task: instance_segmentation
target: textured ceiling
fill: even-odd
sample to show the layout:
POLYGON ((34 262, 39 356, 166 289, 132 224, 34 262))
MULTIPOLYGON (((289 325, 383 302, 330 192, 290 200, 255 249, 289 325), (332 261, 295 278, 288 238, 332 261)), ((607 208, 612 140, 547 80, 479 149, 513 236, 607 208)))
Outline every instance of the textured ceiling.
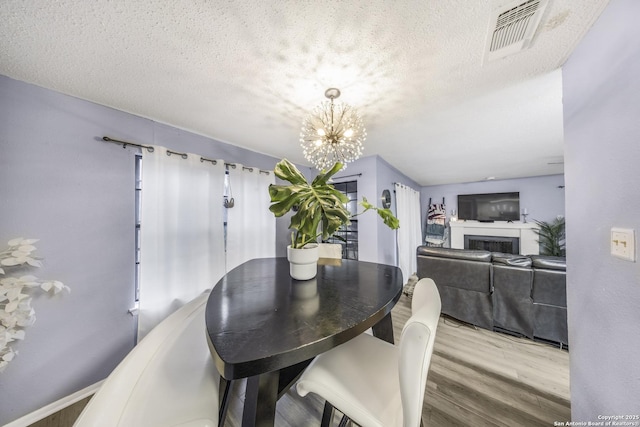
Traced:
POLYGON ((510 2, 502 0, 338 1, 169 1, 3 0, 0 5, 0 74, 126 111, 249 149, 305 164, 298 138, 303 116, 324 99, 325 88, 338 87, 342 92, 341 100, 358 108, 367 128, 364 155, 378 155, 422 185, 476 181, 492 176, 498 179, 563 173, 561 66, 609 0, 550 0, 531 48, 510 57, 482 64, 491 11, 510 2))

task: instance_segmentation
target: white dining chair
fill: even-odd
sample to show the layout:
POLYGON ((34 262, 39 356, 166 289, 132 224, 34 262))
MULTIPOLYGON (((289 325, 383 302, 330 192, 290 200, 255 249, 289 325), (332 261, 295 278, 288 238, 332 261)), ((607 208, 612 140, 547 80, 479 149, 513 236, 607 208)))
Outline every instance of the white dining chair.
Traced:
POLYGON ((183 306, 154 328, 123 360, 107 378, 98 391, 91 399, 75 423, 75 427, 218 427, 218 397, 219 377, 208 349, 204 314, 208 295, 208 291, 183 306))
POLYGON ((297 391, 302 397, 313 392, 327 401, 322 422, 322 426, 328 426, 332 416, 333 406, 354 422, 363 427, 416 427, 420 426, 427 377, 441 308, 441 299, 434 281, 424 277, 416 284, 412 301, 412 314, 403 328, 399 347, 366 334, 362 334, 353 339, 318 356, 304 372, 297 384, 297 391))
POLYGON ((319 243, 318 246, 319 258, 335 259, 342 259, 342 245, 338 243, 319 243))

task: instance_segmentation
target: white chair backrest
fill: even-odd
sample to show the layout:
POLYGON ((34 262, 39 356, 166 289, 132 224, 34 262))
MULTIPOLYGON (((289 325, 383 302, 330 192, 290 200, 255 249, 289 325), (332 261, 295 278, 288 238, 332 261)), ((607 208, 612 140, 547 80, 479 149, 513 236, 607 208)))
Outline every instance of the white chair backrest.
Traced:
POLYGON ((318 243, 318 248, 319 258, 342 259, 342 245, 338 243, 318 243))
POLYGON ((403 329, 400 344, 399 369, 400 390, 402 403, 404 427, 416 427, 420 426, 424 395, 431 358, 433 350, 438 322, 441 311, 441 299, 437 287, 432 279, 423 278, 415 286, 412 301, 412 314, 403 329))
POLYGON ((207 345, 204 314, 208 292, 186 304, 154 328, 127 356, 112 372, 81 414, 74 427, 150 427, 185 426, 214 427, 218 425, 218 397, 219 377, 207 345))

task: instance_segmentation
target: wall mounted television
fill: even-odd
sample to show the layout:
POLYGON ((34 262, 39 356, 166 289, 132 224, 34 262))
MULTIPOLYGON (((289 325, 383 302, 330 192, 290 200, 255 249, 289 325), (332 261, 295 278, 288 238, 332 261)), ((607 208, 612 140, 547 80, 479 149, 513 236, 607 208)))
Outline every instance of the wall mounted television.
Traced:
POLYGON ((495 193, 458 195, 458 220, 474 220, 487 222, 498 221, 517 221, 520 219, 519 192, 509 192, 505 193, 495 193))

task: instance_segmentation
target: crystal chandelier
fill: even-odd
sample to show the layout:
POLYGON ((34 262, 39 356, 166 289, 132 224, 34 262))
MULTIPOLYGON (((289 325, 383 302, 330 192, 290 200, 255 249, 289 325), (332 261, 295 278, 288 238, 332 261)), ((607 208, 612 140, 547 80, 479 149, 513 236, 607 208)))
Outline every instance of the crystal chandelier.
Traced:
POLYGON ((300 142, 303 149, 304 157, 320 170, 330 169, 337 161, 346 164, 359 158, 362 153, 363 143, 366 138, 366 132, 362 120, 354 108, 341 102, 334 103, 334 99, 340 97, 340 91, 335 88, 330 88, 325 91, 325 95, 329 100, 324 102, 315 108, 309 116, 304 120, 300 135, 300 142))

